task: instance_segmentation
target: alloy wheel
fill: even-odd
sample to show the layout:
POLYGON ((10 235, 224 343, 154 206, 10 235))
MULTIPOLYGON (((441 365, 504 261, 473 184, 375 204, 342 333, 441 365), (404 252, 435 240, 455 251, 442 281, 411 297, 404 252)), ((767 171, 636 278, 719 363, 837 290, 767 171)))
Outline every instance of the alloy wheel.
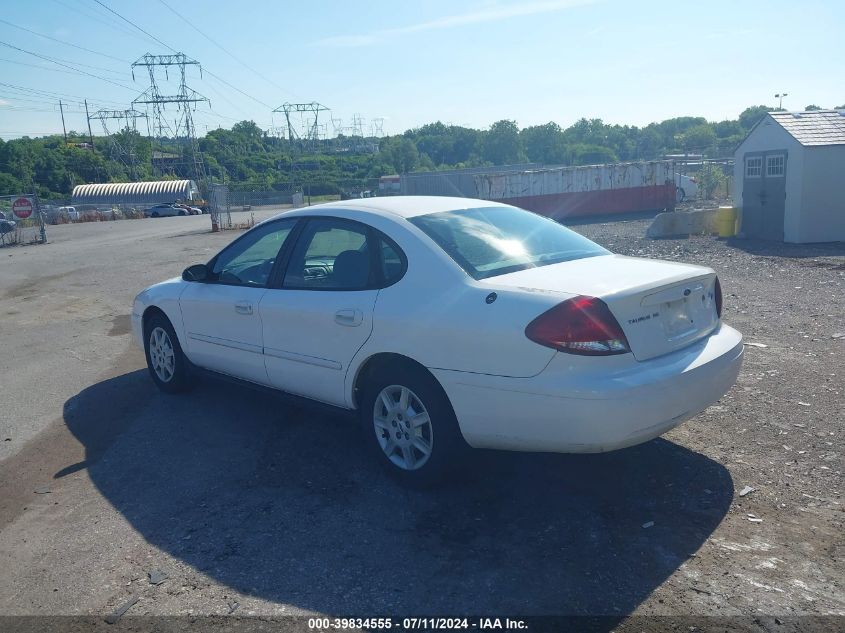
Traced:
POLYGON ((391 385, 382 389, 375 401, 373 413, 373 426, 379 445, 384 453, 394 465, 404 470, 416 470, 424 466, 431 456, 433 445, 433 428, 429 414, 420 398, 409 388, 399 385, 391 385))
POLYGON ((170 382, 174 376, 175 370, 175 354, 172 342, 167 331, 160 327, 156 327, 150 332, 149 345, 149 354, 152 367, 157 377, 164 383, 170 382))

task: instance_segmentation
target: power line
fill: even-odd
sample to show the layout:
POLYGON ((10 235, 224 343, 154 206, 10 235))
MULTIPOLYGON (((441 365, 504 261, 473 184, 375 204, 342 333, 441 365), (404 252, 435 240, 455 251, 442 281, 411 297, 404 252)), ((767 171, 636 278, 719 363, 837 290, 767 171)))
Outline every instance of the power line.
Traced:
MULTIPOLYGON (((176 53, 176 50, 132 21, 115 11, 99 0, 93 0, 93 1, 149 37, 166 48, 176 53)), ((221 77, 206 68, 205 72, 230 88, 250 99, 271 110, 272 106, 249 94, 238 88, 221 77)))
POLYGON ((121 59, 108 54, 96 51, 62 40, 37 32, 19 25, 14 24, 0 18, 0 22, 43 38, 68 46, 90 53, 128 64, 129 62, 126 60, 121 59))
POLYGON ((129 24, 168 49, 175 53, 177 51, 136 24, 115 11, 99 0, 94 0, 94 2, 129 24))
POLYGON ((249 94, 238 88, 206 68, 204 69, 207 74, 216 79, 230 88, 269 109, 272 109, 272 106, 249 94))
POLYGON ((131 87, 124 85, 107 78, 84 71, 43 55, 17 47, 2 41, 0 41, 0 45, 31 55, 69 69, 76 72, 111 84, 128 90, 132 90, 131 87))
POLYGON ((61 0, 53 0, 58 4, 87 18, 114 29, 140 40, 142 38, 133 31, 121 25, 119 25, 115 19, 110 17, 110 21, 107 21, 103 18, 107 17, 101 15, 95 11, 91 13, 85 11, 78 7, 69 5, 61 0))
POLYGON ((208 35, 200 29, 191 21, 177 11, 164 0, 158 0, 163 5, 178 17, 184 21, 193 29, 236 61, 241 65, 249 70, 257 76, 278 88, 280 90, 285 91, 287 90, 265 75, 256 70, 231 52, 216 40, 208 35))
MULTIPOLYGON (((78 95, 67 93, 51 91, 2 82, 0 82, 0 86, 7 88, 5 89, 13 90, 26 96, 32 96, 45 97, 52 100, 60 98, 77 100, 81 102, 85 97, 78 95)), ((122 102, 114 102, 102 100, 97 101, 101 104, 107 104, 126 105, 122 102)), ((47 69, 44 70, 53 70, 47 69)))

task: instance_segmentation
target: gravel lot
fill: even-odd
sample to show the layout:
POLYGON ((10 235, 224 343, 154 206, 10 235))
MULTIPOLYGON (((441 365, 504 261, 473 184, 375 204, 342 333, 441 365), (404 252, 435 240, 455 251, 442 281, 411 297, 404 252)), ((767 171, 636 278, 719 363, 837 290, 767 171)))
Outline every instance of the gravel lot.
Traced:
POLYGON ((843 448, 845 391, 845 244, 796 246, 703 238, 646 240, 647 219, 585 223, 572 227, 618 253, 703 264, 718 270, 725 293, 725 320, 743 332, 749 345, 739 382, 720 402, 664 437, 639 447, 595 457, 477 452, 464 479, 437 491, 409 491, 396 486, 362 455, 355 429, 343 417, 285 406, 270 396, 208 380, 186 396, 168 397, 156 391, 128 337, 130 300, 145 285, 178 274, 187 264, 206 260, 235 234, 209 234, 207 217, 189 217, 49 227, 50 245, 0 249, 0 369, 3 379, 0 467, 0 614, 107 615, 134 595, 140 598, 127 614, 270 615, 317 613, 335 615, 540 614, 737 616, 748 630, 769 630, 768 615, 795 625, 795 616, 845 615, 843 448), (152 585, 148 573, 165 572, 165 582, 152 585))

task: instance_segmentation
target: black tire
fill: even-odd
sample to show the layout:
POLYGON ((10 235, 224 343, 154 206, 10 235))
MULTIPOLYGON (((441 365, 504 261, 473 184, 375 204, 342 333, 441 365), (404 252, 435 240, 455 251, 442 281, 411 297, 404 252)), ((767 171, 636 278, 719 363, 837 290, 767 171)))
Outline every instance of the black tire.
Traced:
MULTIPOLYGON (((360 410, 361 428, 367 449, 389 474, 404 484, 413 487, 428 487, 442 482, 450 475, 454 474, 461 461, 461 457, 469 448, 462 435, 452 407, 443 389, 433 376, 423 369, 409 364, 394 364, 377 369, 369 378, 363 390, 360 410), (403 388, 409 389, 412 402, 416 401, 424 407, 430 421, 430 427, 411 430, 408 418, 397 412, 399 419, 392 419, 388 412, 389 433, 385 428, 377 429, 375 421, 376 399, 380 397, 384 389, 403 388), (409 434, 419 433, 411 439, 411 443, 418 439, 425 443, 429 439, 430 452, 427 458, 422 459, 424 454, 417 448, 410 447, 416 461, 423 464, 412 469, 403 468, 389 457, 382 446, 383 441, 395 442, 394 433, 404 436, 407 443, 409 434)), ((405 462, 404 454, 405 448, 398 447, 394 449, 393 458, 405 462)), ((382 411, 388 411, 381 400, 382 411)), ((405 411, 413 411, 415 404, 405 411)))
POLYGON ((189 363, 182 350, 172 325, 164 315, 157 313, 150 316, 146 321, 144 327, 144 348, 148 369, 153 380, 161 391, 169 393, 178 393, 184 391, 190 387, 190 372, 189 363), (168 372, 162 369, 156 370, 155 366, 162 363, 160 352, 155 362, 153 356, 156 352, 151 349, 155 336, 161 336, 160 331, 164 333, 172 351, 173 365, 168 377, 168 372), (164 375, 159 375, 160 371, 164 375))
POLYGON ((180 210, 178 213, 179 216, 186 216, 187 214, 188 213, 184 210, 180 210))
POLYGON ((150 217, 154 218, 158 218, 159 217, 159 213, 156 211, 155 211, 150 214, 150 217))

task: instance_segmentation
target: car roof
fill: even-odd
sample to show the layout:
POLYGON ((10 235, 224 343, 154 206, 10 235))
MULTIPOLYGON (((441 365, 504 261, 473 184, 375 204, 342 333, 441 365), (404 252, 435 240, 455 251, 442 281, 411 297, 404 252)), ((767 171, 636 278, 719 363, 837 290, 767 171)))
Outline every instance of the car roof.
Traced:
POLYGON ((434 196, 386 196, 374 198, 355 199, 326 203, 287 211, 280 215, 320 215, 333 209, 344 210, 362 211, 384 216, 398 216, 406 219, 428 214, 483 207, 504 207, 508 205, 486 200, 458 197, 434 196))

